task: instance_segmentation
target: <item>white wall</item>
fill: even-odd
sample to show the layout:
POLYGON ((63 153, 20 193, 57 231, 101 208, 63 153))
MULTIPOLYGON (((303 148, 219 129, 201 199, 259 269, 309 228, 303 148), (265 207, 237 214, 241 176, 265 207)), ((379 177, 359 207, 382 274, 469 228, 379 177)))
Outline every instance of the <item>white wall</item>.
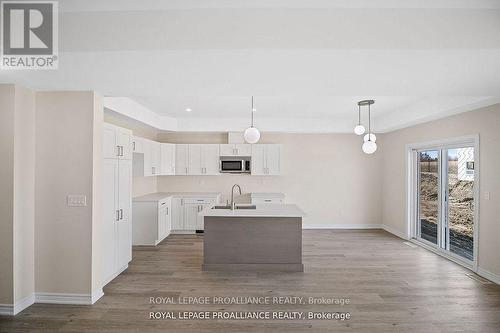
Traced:
POLYGON ((92 261, 92 251, 98 251, 92 246, 94 226, 92 222, 98 223, 100 214, 93 210, 93 205, 101 199, 94 197, 103 191, 95 188, 101 164, 103 156, 94 148, 102 144, 96 131, 102 131, 102 126, 96 127, 102 117, 102 111, 97 108, 102 102, 96 102, 94 92, 38 92, 36 102, 36 189, 35 262, 36 272, 35 286, 37 292, 48 293, 91 294, 94 282, 92 268, 99 263, 92 261), (87 196, 87 207, 67 207, 67 194, 82 194, 87 196))
MULTIPOLYGON (((240 184, 244 192, 282 192, 286 194, 286 201, 297 204, 308 214, 304 219, 305 226, 314 226, 325 227, 337 225, 347 225, 354 228, 368 225, 380 226, 382 222, 381 175, 382 158, 380 154, 368 155, 361 152, 361 138, 351 134, 281 134, 263 133, 261 143, 282 143, 282 176, 274 176, 224 175, 220 176, 158 176, 158 191, 215 191, 222 192, 224 201, 229 197, 231 188, 234 183, 240 184)), ((164 133, 158 136, 159 141, 178 143, 225 143, 228 136, 220 134, 164 133)))
POLYGON ((500 232, 500 206, 499 202, 500 198, 500 104, 493 106, 392 132, 381 137, 380 143, 383 166, 381 175, 383 179, 383 218, 384 224, 401 233, 406 233, 406 178, 405 174, 406 144, 416 143, 461 136, 479 134, 480 138, 480 216, 478 261, 479 267, 500 276, 500 243, 498 239, 500 232), (490 200, 486 196, 486 192, 490 192, 490 200))

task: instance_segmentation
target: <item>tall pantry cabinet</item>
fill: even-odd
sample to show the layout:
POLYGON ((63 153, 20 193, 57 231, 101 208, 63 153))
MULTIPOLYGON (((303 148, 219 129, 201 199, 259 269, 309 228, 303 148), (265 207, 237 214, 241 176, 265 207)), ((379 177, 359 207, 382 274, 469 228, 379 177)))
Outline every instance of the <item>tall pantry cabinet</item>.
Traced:
POLYGON ((132 171, 132 131, 105 123, 103 140, 104 144, 104 173, 103 177, 104 185, 104 194, 103 243, 103 285, 106 284, 127 268, 132 258, 132 171))

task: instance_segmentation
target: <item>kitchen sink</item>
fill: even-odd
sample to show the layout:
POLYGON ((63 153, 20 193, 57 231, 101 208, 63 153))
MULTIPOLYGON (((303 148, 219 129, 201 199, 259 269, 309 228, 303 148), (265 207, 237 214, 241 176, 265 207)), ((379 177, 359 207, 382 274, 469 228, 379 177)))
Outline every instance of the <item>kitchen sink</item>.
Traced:
MULTIPOLYGON (((235 209, 239 210, 240 209, 256 209, 256 205, 240 205, 242 206, 237 205, 236 204, 235 209)), ((227 205, 217 205, 213 207, 211 208, 213 209, 231 209, 231 206, 227 205)))

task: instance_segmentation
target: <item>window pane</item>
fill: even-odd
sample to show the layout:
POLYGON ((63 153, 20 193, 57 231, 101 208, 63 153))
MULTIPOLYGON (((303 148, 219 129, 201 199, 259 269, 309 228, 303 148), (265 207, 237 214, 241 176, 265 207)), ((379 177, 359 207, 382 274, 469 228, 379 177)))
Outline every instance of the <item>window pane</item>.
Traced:
POLYGON ((420 229, 420 237, 437 245, 437 238, 438 234, 437 230, 438 226, 439 200, 439 179, 438 175, 439 165, 438 163, 439 151, 424 151, 418 153, 419 169, 419 207, 420 229))
POLYGON ((449 196, 448 203, 449 250, 452 252, 468 259, 473 260, 473 238, 474 216, 474 148, 470 147, 465 148, 451 149, 448 150, 448 192, 449 196))

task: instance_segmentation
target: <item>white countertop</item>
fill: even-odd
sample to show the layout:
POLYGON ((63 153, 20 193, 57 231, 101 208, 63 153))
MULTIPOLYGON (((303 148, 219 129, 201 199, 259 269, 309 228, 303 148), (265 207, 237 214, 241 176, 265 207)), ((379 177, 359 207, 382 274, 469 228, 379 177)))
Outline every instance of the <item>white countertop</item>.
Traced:
POLYGON ((200 216, 215 217, 303 217, 306 215, 297 205, 293 204, 257 204, 256 209, 235 209, 234 211, 230 209, 213 209, 210 207, 203 210, 199 213, 200 216))
POLYGON ((147 202, 154 201, 158 201, 164 199, 168 197, 175 197, 173 196, 185 198, 196 197, 216 197, 221 194, 218 192, 157 192, 133 198, 133 201, 138 201, 142 202, 143 201, 147 202))

